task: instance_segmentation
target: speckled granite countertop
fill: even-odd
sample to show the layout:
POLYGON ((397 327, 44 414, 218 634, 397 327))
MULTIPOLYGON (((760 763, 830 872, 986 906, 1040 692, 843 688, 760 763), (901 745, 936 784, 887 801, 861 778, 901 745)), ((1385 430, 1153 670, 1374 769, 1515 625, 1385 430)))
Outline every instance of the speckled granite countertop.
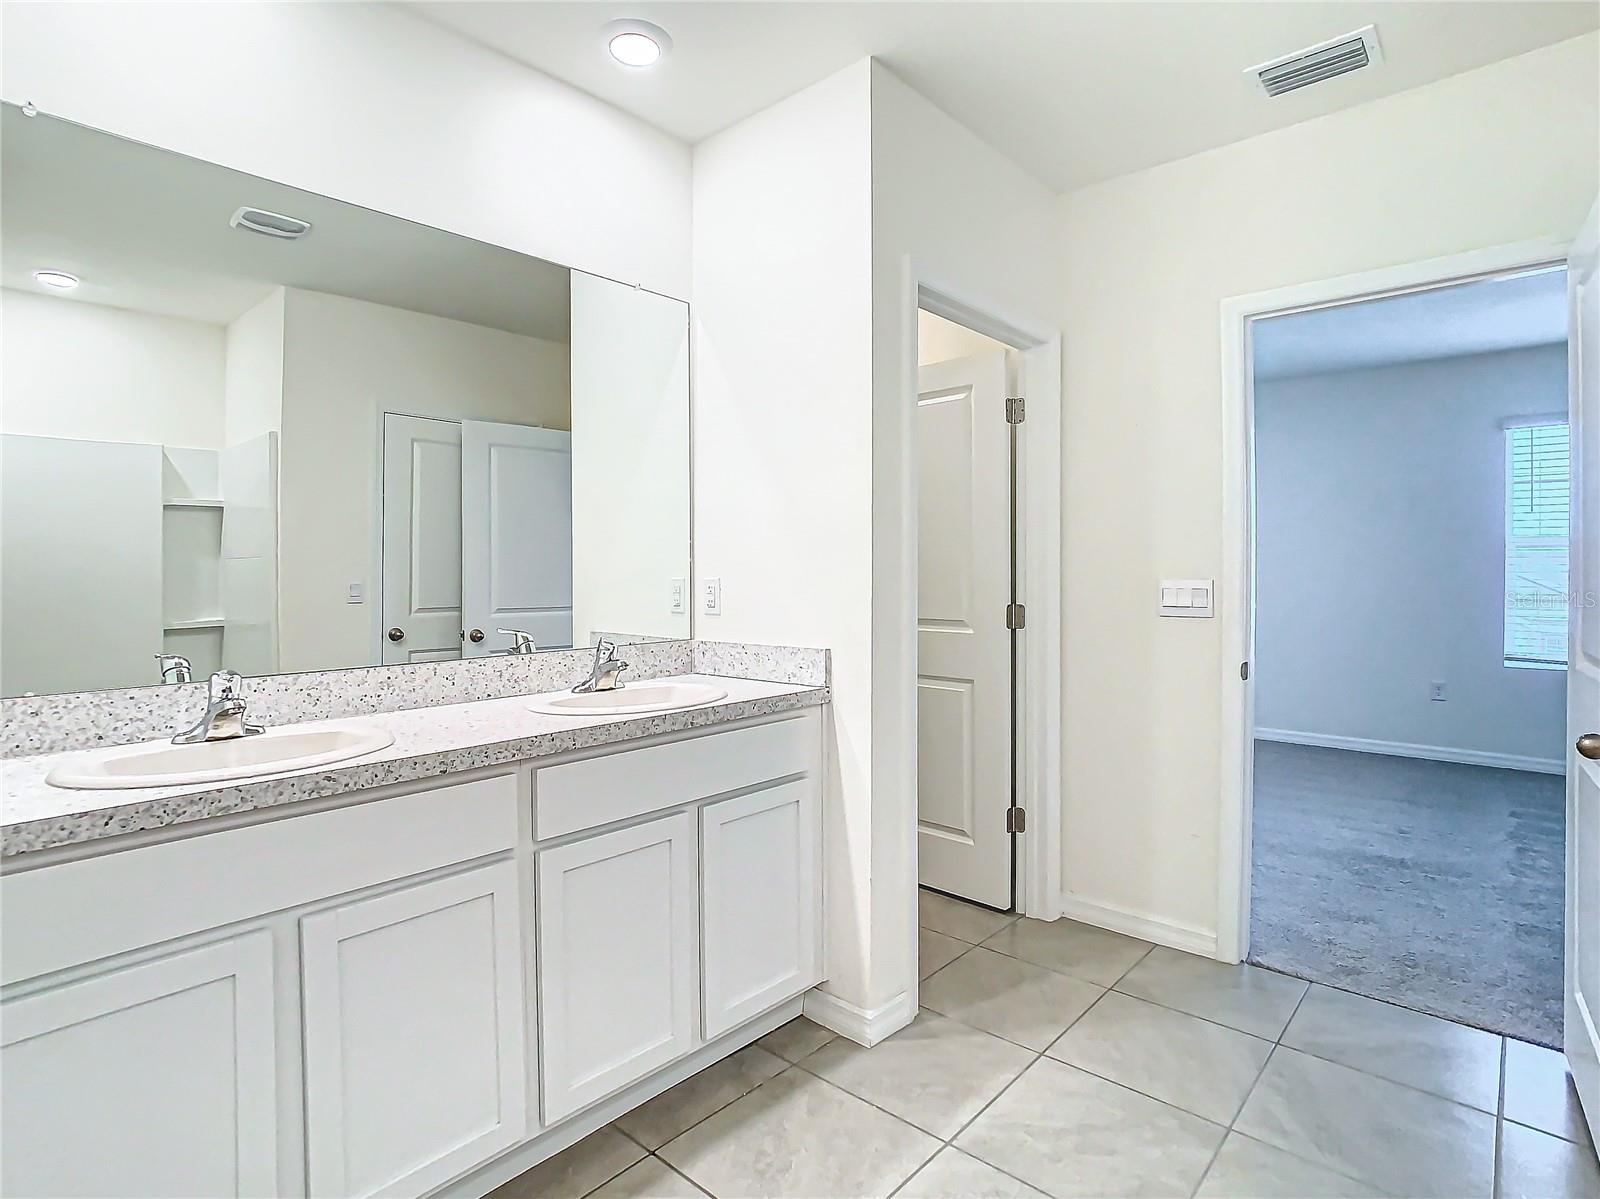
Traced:
POLYGON ((50 768, 91 751, 37 755, 0 761, 0 854, 6 857, 190 822, 502 764, 828 703, 828 688, 703 675, 686 675, 679 678, 713 682, 727 691, 727 698, 715 704, 678 711, 620 716, 557 716, 534 713, 521 696, 301 724, 307 730, 325 724, 377 726, 394 734, 392 746, 347 763, 262 776, 236 782, 115 790, 62 789, 44 782, 50 768))

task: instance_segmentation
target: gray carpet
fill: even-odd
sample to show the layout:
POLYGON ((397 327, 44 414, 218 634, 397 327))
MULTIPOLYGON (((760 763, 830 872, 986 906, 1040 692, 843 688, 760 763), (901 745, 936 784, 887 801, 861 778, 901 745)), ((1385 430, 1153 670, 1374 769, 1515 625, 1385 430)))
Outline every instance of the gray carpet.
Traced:
POLYGON ((1564 780, 1556 776, 1257 741, 1256 745, 1251 961, 1265 967, 1544 1045, 1559 1045, 1562 1019, 1564 780))

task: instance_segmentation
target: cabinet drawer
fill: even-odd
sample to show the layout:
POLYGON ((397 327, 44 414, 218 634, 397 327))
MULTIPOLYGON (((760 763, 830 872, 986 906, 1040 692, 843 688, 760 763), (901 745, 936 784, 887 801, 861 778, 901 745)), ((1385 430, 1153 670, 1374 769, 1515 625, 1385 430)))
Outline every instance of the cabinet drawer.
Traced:
POLYGON ((807 712, 795 717, 678 742, 626 751, 537 770, 534 776, 535 837, 549 839, 785 777, 816 772, 820 753, 820 735, 815 713, 807 712))
POLYGON ((3 935, 0 981, 13 982, 271 912, 510 849, 517 839, 517 792, 515 778, 509 775, 438 787, 408 795, 212 833, 4 876, 0 881, 0 929, 3 935))

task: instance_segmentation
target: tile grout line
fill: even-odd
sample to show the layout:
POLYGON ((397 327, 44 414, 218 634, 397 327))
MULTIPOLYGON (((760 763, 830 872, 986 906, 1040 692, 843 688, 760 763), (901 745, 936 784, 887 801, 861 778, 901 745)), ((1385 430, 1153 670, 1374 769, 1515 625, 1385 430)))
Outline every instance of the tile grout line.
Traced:
POLYGON ((1190 1194, 1190 1199, 1194 1199, 1210 1174, 1223 1147, 1235 1132, 1235 1127, 1239 1118, 1259 1084, 1272 1058, 1281 1044, 1281 1039, 1294 1019, 1310 990, 1309 984, 1301 995, 1279 1033, 1278 1039, 1273 1042, 1225 1128, 1223 1134, 1190 1194))
POLYGON ((683 1179, 703 1195, 711 1196, 711 1192, 707 1190, 687 1174, 662 1157, 652 1151, 648 1156, 659 1162, 672 1173, 683 1179))
MULTIPOLYGON (((967 1152, 953 1143, 1030 1070, 1046 1057, 1046 1050, 1034 1050, 1030 1047, 1018 1045, 1022 1048, 1033 1054, 1032 1058, 966 1121, 947 1139, 943 1140, 937 1150, 918 1166, 891 1191, 891 1196, 897 1194, 919 1173, 947 1148, 963 1153, 967 1152)), ((894 1119, 930 1136, 935 1135, 906 1119, 884 1108, 809 1070, 804 1070, 807 1074, 880 1111, 894 1119)), ((1033 1184, 974 1154, 966 1154, 1004 1175, 1033 1189, 1038 1190, 1033 1184)), ((1060 1035, 1063 1035, 1080 1020, 1109 993, 1109 989, 1104 989, 1087 1008, 1070 1022, 1060 1035)), ((979 1029, 960 1021, 954 1021, 952 1017, 943 1017, 942 1013, 934 1013, 940 1016, 985 1035, 997 1036, 985 1030, 979 1029)), ((1018 1043, 995 1037, 1007 1044, 1015 1045, 1018 1043)))

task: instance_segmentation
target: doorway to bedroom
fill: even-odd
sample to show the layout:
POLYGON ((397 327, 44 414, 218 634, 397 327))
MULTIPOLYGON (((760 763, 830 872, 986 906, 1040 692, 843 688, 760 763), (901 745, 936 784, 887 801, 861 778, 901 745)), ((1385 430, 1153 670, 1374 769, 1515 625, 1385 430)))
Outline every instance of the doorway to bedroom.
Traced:
POLYGON ((1261 966, 1548 1046, 1562 1043, 1569 471, 1566 270, 1557 266, 1257 320, 1252 325, 1255 486, 1255 700, 1249 960, 1261 966))

